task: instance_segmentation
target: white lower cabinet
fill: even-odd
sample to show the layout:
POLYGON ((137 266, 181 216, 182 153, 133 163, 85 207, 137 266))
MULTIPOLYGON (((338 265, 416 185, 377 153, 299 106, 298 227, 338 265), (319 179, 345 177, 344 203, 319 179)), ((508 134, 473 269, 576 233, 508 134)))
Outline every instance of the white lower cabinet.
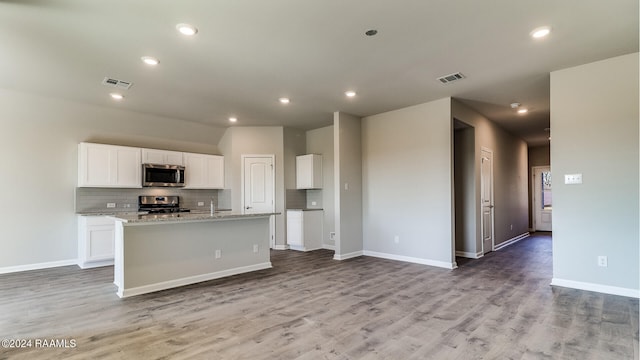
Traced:
POLYGON ((322 242, 323 236, 323 210, 287 210, 287 243, 292 250, 307 251, 321 249, 323 246, 322 242))
POLYGON ((115 220, 105 216, 78 216, 78 264, 82 269, 87 268, 111 265, 115 264, 114 263, 115 220))

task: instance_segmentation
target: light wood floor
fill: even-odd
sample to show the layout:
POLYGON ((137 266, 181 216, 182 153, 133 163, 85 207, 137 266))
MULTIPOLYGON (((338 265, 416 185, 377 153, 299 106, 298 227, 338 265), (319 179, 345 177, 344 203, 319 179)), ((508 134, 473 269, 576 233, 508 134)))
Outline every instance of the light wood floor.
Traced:
POLYGON ((22 349, 0 349, 0 359, 448 359, 638 359, 638 300, 583 291, 551 287, 551 237, 539 234, 478 260, 460 259, 460 267, 453 271, 415 264, 365 257, 342 261, 332 261, 332 252, 323 250, 307 253, 277 250, 272 253, 273 269, 120 300, 112 281, 113 267, 85 270, 69 267, 0 275, 0 338, 47 339, 74 339, 78 346, 67 349, 30 348, 22 349))

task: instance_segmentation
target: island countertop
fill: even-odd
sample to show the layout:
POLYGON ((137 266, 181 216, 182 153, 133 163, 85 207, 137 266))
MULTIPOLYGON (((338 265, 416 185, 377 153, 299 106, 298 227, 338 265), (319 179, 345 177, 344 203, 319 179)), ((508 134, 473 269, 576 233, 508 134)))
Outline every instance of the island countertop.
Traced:
POLYGON ((262 217, 267 217, 273 215, 277 215, 280 213, 255 213, 247 214, 224 211, 216 212, 213 215, 209 212, 191 212, 164 214, 143 214, 137 215, 133 214, 121 215, 117 214, 109 216, 117 221, 121 221, 124 225, 148 225, 156 223, 160 224, 172 222, 176 223, 191 222, 198 222, 215 221, 239 219, 262 217))

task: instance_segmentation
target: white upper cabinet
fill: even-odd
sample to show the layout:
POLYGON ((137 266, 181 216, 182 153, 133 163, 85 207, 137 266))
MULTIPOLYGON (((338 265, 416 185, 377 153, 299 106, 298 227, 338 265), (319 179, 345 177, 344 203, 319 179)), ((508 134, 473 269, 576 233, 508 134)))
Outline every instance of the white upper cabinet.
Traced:
POLYGON ((296 157, 296 189, 322 189, 322 156, 315 154, 309 154, 307 155, 301 155, 296 157))
POLYGON ((164 150, 150 149, 142 149, 142 163, 147 164, 179 165, 184 165, 183 156, 182 152, 164 150))
POLYGON ((78 154, 78 187, 109 187, 132 188, 141 188, 141 150, 138 148, 100 144, 84 143, 79 143, 78 154))
POLYGON ((224 156, 216 155, 199 154, 191 153, 183 153, 184 157, 185 173, 185 188, 196 189, 224 189, 224 156))

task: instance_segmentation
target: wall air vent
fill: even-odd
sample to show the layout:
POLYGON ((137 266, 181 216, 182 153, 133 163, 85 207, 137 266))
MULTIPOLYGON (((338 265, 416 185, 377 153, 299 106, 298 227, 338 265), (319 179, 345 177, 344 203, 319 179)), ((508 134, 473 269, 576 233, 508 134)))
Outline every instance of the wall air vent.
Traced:
POLYGON ((104 85, 115 87, 120 89, 124 89, 128 90, 132 85, 132 83, 130 82, 120 80, 112 78, 106 77, 105 77, 102 82, 103 86, 104 85))
POLYGON ((462 73, 458 72, 456 73, 455 73, 443 76, 438 78, 438 79, 441 83, 446 84, 466 78, 465 77, 462 73))

